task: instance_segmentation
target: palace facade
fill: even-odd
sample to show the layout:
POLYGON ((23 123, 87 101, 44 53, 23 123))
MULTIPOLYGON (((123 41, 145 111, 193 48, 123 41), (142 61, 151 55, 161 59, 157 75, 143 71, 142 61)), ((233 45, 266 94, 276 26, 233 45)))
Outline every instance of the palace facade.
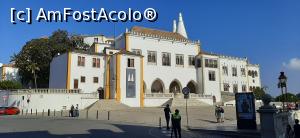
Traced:
POLYGON ((188 39, 181 13, 179 15, 178 25, 174 20, 173 27, 173 31, 166 31, 134 26, 115 38, 109 38, 102 35, 84 36, 84 42, 92 46, 88 51, 72 51, 56 56, 51 62, 49 87, 63 89, 81 89, 82 92, 87 93, 100 92, 104 99, 114 99, 121 103, 133 107, 156 106, 160 106, 170 101, 183 98, 182 91, 183 87, 188 87, 190 91, 190 98, 206 104, 211 104, 221 101, 221 92, 235 93, 240 92, 249 92, 261 86, 259 65, 250 64, 248 58, 242 58, 227 56, 204 52, 201 48, 200 40, 196 41, 188 39))

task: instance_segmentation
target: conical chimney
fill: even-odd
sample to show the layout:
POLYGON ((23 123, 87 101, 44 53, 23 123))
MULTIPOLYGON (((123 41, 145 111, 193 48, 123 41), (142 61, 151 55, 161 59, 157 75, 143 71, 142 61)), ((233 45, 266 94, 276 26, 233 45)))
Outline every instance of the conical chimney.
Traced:
POLYGON ((187 35, 184 23, 182 16, 181 12, 180 14, 179 12, 179 19, 177 29, 177 33, 178 33, 185 37, 186 38, 188 38, 187 35))
POLYGON ((175 33, 177 31, 176 20, 173 20, 173 33, 175 33))

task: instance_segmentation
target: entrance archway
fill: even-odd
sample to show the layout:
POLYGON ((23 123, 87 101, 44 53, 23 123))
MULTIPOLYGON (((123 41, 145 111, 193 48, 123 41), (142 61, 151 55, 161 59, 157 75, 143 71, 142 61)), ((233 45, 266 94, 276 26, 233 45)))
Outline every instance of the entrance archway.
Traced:
POLYGON ((172 81, 169 87, 169 93, 180 93, 182 89, 182 87, 180 83, 180 82, 176 79, 172 81))
POLYGON ((163 93, 164 91, 164 86, 163 82, 159 79, 157 79, 152 83, 151 88, 151 93, 163 93))
POLYGON ((196 82, 192 81, 190 81, 187 85, 187 86, 190 90, 190 93, 196 93, 196 84, 197 86, 196 82))

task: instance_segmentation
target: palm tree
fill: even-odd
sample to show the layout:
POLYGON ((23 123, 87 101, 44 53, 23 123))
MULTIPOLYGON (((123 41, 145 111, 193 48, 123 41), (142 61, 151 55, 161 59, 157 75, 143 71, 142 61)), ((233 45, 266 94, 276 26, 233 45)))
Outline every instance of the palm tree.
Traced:
POLYGON ((37 63, 29 63, 29 64, 26 68, 26 70, 32 73, 34 77, 35 87, 37 90, 37 85, 36 78, 37 80, 36 71, 40 71, 40 69, 37 65, 37 63))

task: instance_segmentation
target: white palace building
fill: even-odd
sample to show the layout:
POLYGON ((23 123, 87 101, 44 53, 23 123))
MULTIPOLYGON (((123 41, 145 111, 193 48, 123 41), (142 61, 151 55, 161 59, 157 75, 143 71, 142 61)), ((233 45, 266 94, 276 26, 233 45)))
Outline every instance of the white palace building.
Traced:
POLYGON ((72 51, 56 56, 51 62, 49 87, 55 89, 79 89, 84 93, 90 93, 99 92, 103 99, 114 99, 120 103, 133 107, 143 107, 160 106, 178 100, 183 99, 182 90, 185 86, 190 89, 190 98, 201 103, 213 105, 211 104, 221 101, 221 92, 235 93, 240 92, 249 92, 261 86, 259 65, 250 64, 247 58, 242 58, 213 54, 202 51, 200 41, 195 41, 188 39, 181 13, 179 15, 179 22, 174 21, 172 32, 141 27, 133 27, 115 38, 108 38, 102 35, 88 36, 84 36, 84 42, 92 46, 88 51, 72 51))

